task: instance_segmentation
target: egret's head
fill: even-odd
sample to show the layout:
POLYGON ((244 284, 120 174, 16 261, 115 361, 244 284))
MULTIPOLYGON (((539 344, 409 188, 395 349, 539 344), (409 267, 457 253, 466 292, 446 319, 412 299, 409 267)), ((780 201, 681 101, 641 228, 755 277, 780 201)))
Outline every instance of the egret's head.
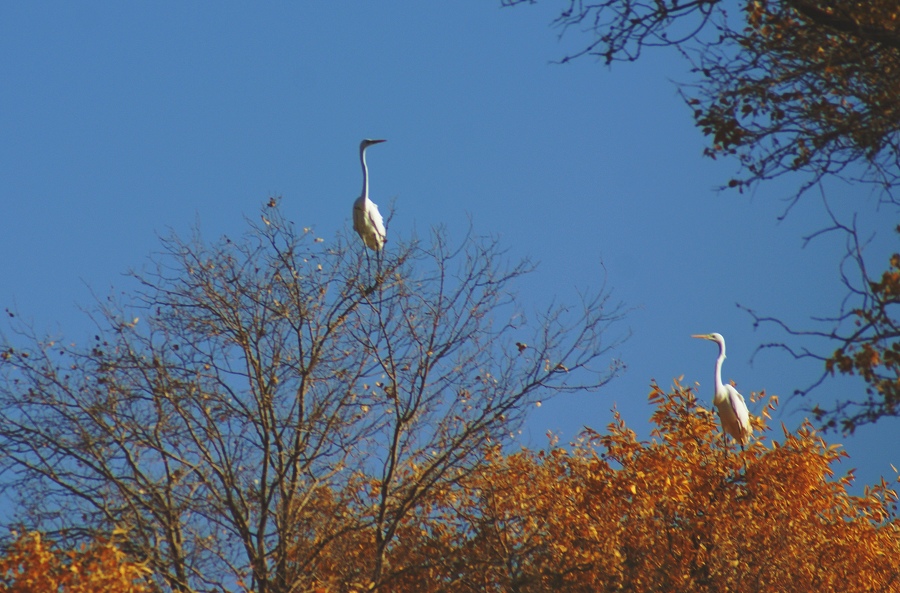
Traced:
POLYGON ((374 144, 381 143, 387 141, 384 139, 365 139, 361 141, 360 150, 364 150, 368 147, 374 144))
POLYGON ((720 347, 721 350, 724 351, 725 345, 724 337, 718 333, 712 333, 708 334, 695 334, 690 337, 704 339, 716 342, 720 347))

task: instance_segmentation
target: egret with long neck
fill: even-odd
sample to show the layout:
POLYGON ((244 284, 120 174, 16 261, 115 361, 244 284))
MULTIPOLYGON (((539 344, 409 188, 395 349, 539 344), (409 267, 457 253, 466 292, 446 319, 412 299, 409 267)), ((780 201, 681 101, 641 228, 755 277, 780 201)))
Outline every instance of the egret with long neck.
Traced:
POLYGON ((726 356, 725 338, 719 333, 706 334, 692 335, 693 338, 705 339, 715 342, 719 345, 719 354, 716 361, 715 374, 715 390, 713 402, 718 412, 724 431, 740 443, 742 448, 750 439, 752 432, 752 428, 750 424, 749 413, 743 397, 731 384, 723 384, 721 377, 721 369, 726 356))
POLYGON ((382 249, 386 240, 386 232, 382 217, 376 204, 368 198, 368 173, 365 155, 366 149, 374 144, 386 141, 382 139, 363 139, 360 145, 360 159, 362 168, 363 184, 361 196, 353 204, 353 227, 368 248, 378 252, 382 249))

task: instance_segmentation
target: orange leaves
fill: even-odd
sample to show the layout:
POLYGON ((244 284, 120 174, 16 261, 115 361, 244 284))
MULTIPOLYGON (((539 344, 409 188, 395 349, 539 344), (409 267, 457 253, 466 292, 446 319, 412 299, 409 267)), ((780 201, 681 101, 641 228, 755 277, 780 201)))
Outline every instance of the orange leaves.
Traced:
MULTIPOLYGON (((560 591, 587 592, 610 590, 652 591, 747 590, 751 581, 753 591, 900 591, 900 571, 893 560, 900 552, 893 507, 899 495, 884 482, 867 489, 863 496, 851 496, 852 473, 834 478, 834 465, 847 456, 838 444, 828 444, 808 422, 793 432, 783 427, 779 442, 769 437, 766 421, 778 398, 759 396, 766 404, 762 416, 752 419, 760 437, 744 453, 724 445, 714 417, 678 380, 668 393, 653 384, 649 398, 655 406, 653 438, 640 441, 618 412, 604 433, 587 429, 580 440, 565 449, 553 443, 545 450, 506 453, 495 447, 484 452, 483 463, 451 486, 437 490, 401 527, 388 555, 390 591, 402 592, 560 591)), ((334 560, 317 564, 319 576, 335 590, 350 589, 347 558, 364 564, 371 547, 360 532, 345 538, 356 543, 336 545, 325 554, 334 560), (344 578, 327 578, 325 568, 340 569, 344 578)))
MULTIPOLYGON (((840 419, 844 430, 853 431, 857 425, 874 421, 884 415, 896 415, 896 409, 900 401, 900 341, 897 336, 896 309, 900 301, 900 255, 894 253, 889 259, 889 265, 879 279, 866 282, 864 307, 851 311, 855 321, 853 331, 846 336, 836 336, 842 344, 825 362, 826 372, 833 374, 859 375, 868 386, 869 399, 861 403, 853 402, 852 413, 842 413, 840 419)), ((827 416, 838 416, 835 411, 817 410, 817 419, 827 416)), ((837 423, 834 417, 828 424, 833 426, 837 423)))
POLYGON ((886 296, 900 297, 900 254, 893 254, 889 260, 889 269, 883 273, 880 281, 870 283, 870 288, 873 292, 882 294, 886 296))
POLYGON ((899 43, 896 0, 873 0, 841 3, 819 0, 762 1, 748 0, 744 2, 745 27, 736 27, 736 20, 723 25, 718 43, 700 44, 694 69, 700 76, 689 100, 697 125, 712 141, 705 153, 709 156, 736 154, 743 169, 741 176, 727 184, 739 188, 797 170, 805 171, 817 179, 829 174, 840 174, 850 165, 862 163, 884 174, 892 185, 897 179, 894 165, 899 151, 891 139, 900 125, 900 79, 896 65, 899 43))
POLYGON ((106 593, 114 591, 118 593, 148 593, 154 590, 148 579, 150 571, 145 565, 129 560, 115 544, 109 541, 99 541, 76 550, 67 551, 58 549, 36 532, 21 536, 8 548, 4 557, 0 558, 0 593, 106 593))

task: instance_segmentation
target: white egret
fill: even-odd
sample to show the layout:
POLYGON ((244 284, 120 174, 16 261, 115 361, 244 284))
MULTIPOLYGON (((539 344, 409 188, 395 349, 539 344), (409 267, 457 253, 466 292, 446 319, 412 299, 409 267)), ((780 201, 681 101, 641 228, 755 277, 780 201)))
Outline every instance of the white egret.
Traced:
POLYGON ((721 377, 721 368, 726 356, 726 351, 724 337, 718 333, 694 335, 690 337, 715 341, 719 346, 719 354, 716 362, 715 377, 715 391, 713 402, 718 412, 724 431, 740 443, 742 448, 749 440, 753 429, 750 424, 749 413, 743 397, 731 384, 723 384, 721 377))
POLYGON ((353 203, 353 227, 368 248, 377 251, 381 250, 386 240, 386 232, 381 215, 376 204, 371 201, 368 196, 368 175, 365 154, 366 150, 369 146, 386 141, 382 139, 373 140, 369 139, 363 139, 360 145, 360 158, 362 167, 363 181, 362 195, 353 203))

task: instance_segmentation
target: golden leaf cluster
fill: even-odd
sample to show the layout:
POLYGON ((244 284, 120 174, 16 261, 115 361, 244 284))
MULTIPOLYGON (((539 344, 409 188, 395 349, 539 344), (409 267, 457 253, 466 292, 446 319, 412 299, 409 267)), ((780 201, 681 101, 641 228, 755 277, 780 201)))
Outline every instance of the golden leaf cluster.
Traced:
POLYGON ((149 593, 155 590, 149 581, 150 571, 145 565, 128 559, 123 551, 112 541, 97 541, 92 545, 73 550, 60 549, 44 539, 40 533, 35 532, 21 535, 14 541, 0 560, 0 593, 149 593))
MULTIPOLYGON (((401 592, 568 591, 757 591, 900 591, 900 533, 895 511, 897 493, 883 482, 858 495, 851 494, 852 475, 837 476, 835 465, 847 456, 838 445, 830 445, 807 423, 795 431, 769 429, 766 421, 778 398, 767 397, 763 415, 752 419, 758 437, 743 453, 724 440, 714 415, 696 399, 693 390, 676 383, 670 393, 654 385, 649 399, 656 407, 652 420, 655 427, 650 440, 640 440, 617 412, 604 433, 586 429, 579 441, 566 448, 553 444, 544 451, 486 451, 485 463, 452 485, 439 489, 403 521, 389 549, 381 583, 366 581, 375 540, 363 526, 334 539, 308 567, 312 588, 333 592, 376 590, 401 592)), ((308 550, 312 542, 303 542, 298 549, 308 550)), ((334 507, 323 514, 333 517, 334 507)))

